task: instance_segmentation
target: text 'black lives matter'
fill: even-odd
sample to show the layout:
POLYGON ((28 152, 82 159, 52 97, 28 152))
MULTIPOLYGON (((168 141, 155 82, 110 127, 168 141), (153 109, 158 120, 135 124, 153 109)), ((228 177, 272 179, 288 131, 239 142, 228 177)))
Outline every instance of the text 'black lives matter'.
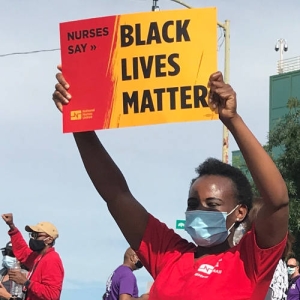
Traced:
MULTIPOLYGON (((70 41, 77 41, 85 39, 98 38, 104 37, 109 35, 109 31, 108 27, 99 27, 97 28, 86 29, 69 32, 67 34, 67 40, 70 41)), ((84 53, 88 51, 95 51, 97 48, 95 44, 81 43, 76 43, 76 44, 68 46, 68 54, 84 53)))
MULTIPOLYGON (((146 28, 142 28, 142 24, 126 25, 120 25, 121 47, 137 46, 166 43, 171 43, 190 42, 191 40, 188 29, 190 22, 189 18, 184 20, 169 20, 160 25, 156 22, 150 22, 146 28), (142 32, 147 32, 143 37, 142 32)), ((170 54, 163 54, 151 55, 147 57, 143 56, 139 57, 125 58, 121 58, 121 69, 122 81, 135 80, 142 78, 146 79, 154 76, 155 78, 179 75, 180 71, 179 57, 179 53, 172 53, 170 54)))
POLYGON ((186 42, 190 41, 190 37, 188 31, 188 26, 191 20, 188 19, 184 20, 172 20, 166 21, 163 25, 159 26, 157 22, 151 22, 149 25, 148 32, 146 36, 142 36, 142 31, 141 24, 129 25, 120 25, 121 47, 128 47, 132 45, 140 46, 145 45, 149 45, 153 43, 159 44, 163 43, 186 42))
POLYGON ((123 114, 127 114, 132 113, 136 114, 140 113, 161 111, 166 110, 191 109, 196 108, 205 108, 209 107, 209 106, 206 100, 207 94, 208 92, 206 87, 202 85, 196 85, 194 86, 183 86, 179 87, 159 88, 152 90, 145 90, 139 93, 139 91, 133 91, 131 95, 127 92, 123 92, 123 114))
POLYGON ((152 74, 156 78, 170 76, 177 76, 180 72, 180 65, 175 61, 179 59, 179 53, 173 53, 169 55, 163 54, 155 55, 151 55, 147 57, 133 57, 131 62, 131 66, 129 69, 129 60, 125 58, 121 59, 121 65, 122 81, 132 80, 136 80, 142 78, 146 79, 151 77, 152 74), (169 66, 173 69, 167 70, 167 66, 169 66))

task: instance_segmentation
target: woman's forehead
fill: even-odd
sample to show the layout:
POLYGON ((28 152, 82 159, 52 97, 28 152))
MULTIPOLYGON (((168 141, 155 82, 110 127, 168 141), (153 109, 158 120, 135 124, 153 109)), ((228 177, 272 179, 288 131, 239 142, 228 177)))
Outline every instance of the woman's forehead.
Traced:
POLYGON ((230 178, 222 177, 224 176, 208 175, 210 176, 206 175, 205 176, 199 177, 191 186, 189 194, 193 195, 197 194, 206 198, 209 197, 215 197, 222 198, 219 196, 223 196, 226 197, 235 195, 235 190, 232 182, 230 178))

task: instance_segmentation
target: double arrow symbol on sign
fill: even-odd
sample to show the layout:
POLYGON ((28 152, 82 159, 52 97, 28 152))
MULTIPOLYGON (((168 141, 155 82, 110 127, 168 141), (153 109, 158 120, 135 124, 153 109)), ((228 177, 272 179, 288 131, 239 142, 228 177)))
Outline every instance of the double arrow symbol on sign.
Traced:
POLYGON ((91 51, 97 50, 96 49, 96 45, 91 45, 91 51))

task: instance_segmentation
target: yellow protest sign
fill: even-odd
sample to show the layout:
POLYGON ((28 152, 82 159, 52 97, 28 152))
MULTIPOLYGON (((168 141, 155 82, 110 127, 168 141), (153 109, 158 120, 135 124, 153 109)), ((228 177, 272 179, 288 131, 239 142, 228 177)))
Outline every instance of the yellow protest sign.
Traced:
POLYGON ((216 8, 203 8, 197 9, 166 11, 122 15, 71 22, 61 24, 61 36, 63 68, 64 73, 71 85, 73 98, 64 114, 64 132, 109 128, 113 128, 188 121, 211 120, 216 119, 217 115, 210 109, 207 100, 207 84, 210 74, 217 70, 217 25, 216 8))

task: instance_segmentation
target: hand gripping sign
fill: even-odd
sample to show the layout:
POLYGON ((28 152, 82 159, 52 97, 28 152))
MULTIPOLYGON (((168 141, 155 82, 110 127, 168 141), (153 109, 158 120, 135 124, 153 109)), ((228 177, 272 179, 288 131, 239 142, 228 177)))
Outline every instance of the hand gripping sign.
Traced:
POLYGON ((218 117, 210 108, 207 101, 207 84, 209 75, 217 70, 217 20, 215 8, 166 11, 111 16, 61 23, 60 29, 61 52, 63 73, 70 86, 69 91, 72 95, 72 101, 63 109, 63 132, 72 132, 178 122, 206 120, 213 120, 218 117))

